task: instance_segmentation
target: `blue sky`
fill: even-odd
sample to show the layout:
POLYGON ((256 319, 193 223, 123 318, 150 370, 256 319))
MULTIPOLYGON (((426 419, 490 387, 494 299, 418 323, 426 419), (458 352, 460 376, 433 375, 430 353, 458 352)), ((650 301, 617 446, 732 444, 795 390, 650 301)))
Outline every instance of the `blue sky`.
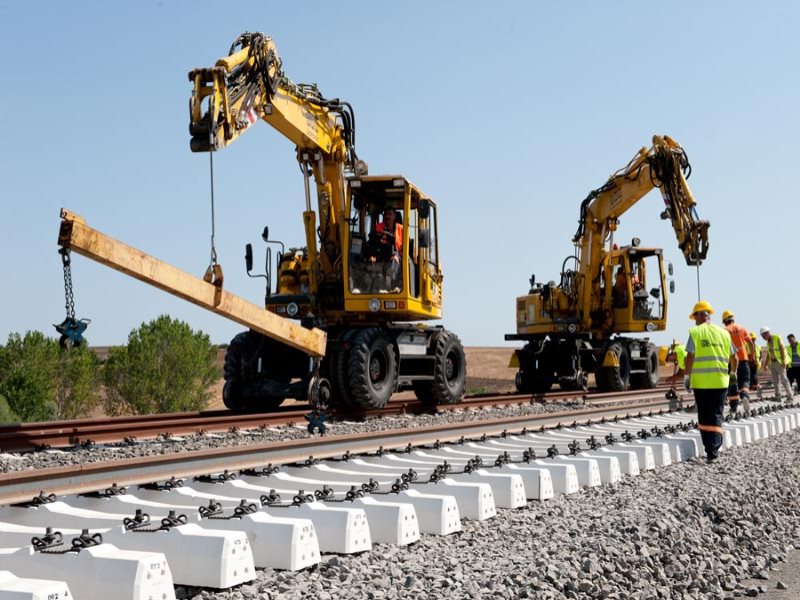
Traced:
MULTIPOLYGON (((731 308, 745 327, 800 332, 796 259, 799 245, 796 178, 800 169, 800 4, 793 2, 401 2, 271 2, 228 4, 216 2, 0 2, 0 35, 6 84, 0 99, 5 118, 0 152, 3 282, 0 304, 0 343, 9 333, 37 329, 55 336, 52 324, 64 319, 63 279, 56 245, 60 206, 78 212, 95 228, 199 276, 208 264, 210 228, 208 156, 190 153, 188 129, 189 69, 212 65, 242 31, 263 31, 275 39, 288 76, 298 82, 317 82, 326 96, 347 99, 356 109, 358 154, 370 164, 370 173, 403 173, 438 202, 440 210, 440 247, 445 273, 444 323, 468 345, 500 346, 505 333, 514 331, 514 297, 526 292, 531 272, 540 280, 557 279, 562 260, 571 252, 580 201, 660 132, 673 137, 685 147, 694 170, 690 180, 701 217, 711 221, 709 258, 701 270, 702 293, 718 311, 731 308)), ((291 144, 263 123, 215 157, 217 249, 228 290, 258 303, 263 297, 262 283, 245 275, 242 249, 249 240, 259 249, 263 224, 289 245, 302 244, 303 185, 291 144)), ((220 343, 228 341, 241 327, 85 259, 75 256, 73 270, 77 316, 93 319, 86 336, 93 345, 123 344, 131 329, 164 313, 182 319, 220 343)), ((696 298, 695 271, 684 264, 669 224, 658 219, 662 201, 655 191, 623 217, 617 239, 641 238, 644 245, 663 247, 675 266, 676 293, 670 297, 670 328, 655 341, 687 337, 688 313, 696 298)))

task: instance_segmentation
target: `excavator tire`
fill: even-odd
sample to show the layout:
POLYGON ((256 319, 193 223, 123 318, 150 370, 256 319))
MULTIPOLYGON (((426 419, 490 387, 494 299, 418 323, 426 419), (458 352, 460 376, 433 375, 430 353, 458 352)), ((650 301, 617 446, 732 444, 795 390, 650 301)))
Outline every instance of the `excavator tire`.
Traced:
MULTIPOLYGON (((353 401, 351 392, 348 383, 348 370, 350 351, 349 347, 334 352, 330 359, 330 370, 329 377, 331 382, 332 394, 332 404, 336 406, 357 407, 353 401)), ((348 345, 359 330, 352 329, 345 332, 341 337, 341 341, 348 345)))
POLYGON ((258 382, 251 380, 247 367, 248 363, 252 361, 257 350, 257 334, 247 331, 236 335, 230 343, 226 353, 223 371, 225 381, 222 394, 223 402, 227 408, 233 411, 240 411, 253 409, 266 410, 273 410, 282 404, 283 398, 267 397, 259 397, 247 391, 258 382))
POLYGON ((657 387, 659 379, 659 373, 658 375, 659 366, 657 350, 654 344, 648 344, 645 353, 645 363, 646 373, 639 373, 631 374, 630 380, 631 388, 636 389, 652 389, 657 387))
POLYGON ((464 350, 460 340, 456 334, 446 330, 434 334, 430 347, 434 358, 434 375, 432 381, 416 381, 412 384, 416 397, 422 402, 429 405, 442 404, 451 404, 460 402, 465 392, 466 384, 466 360, 464 350))
POLYGON ((367 409, 374 408, 381 408, 387 404, 397 385, 398 374, 396 353, 393 345, 387 334, 379 328, 368 328, 358 332, 353 338, 348 361, 348 373, 352 400, 356 406, 367 409))
POLYGON ((630 372, 631 368, 630 360, 630 356, 626 347, 619 343, 612 343, 607 350, 616 354, 619 365, 618 367, 600 367, 596 374, 597 386, 600 391, 606 391, 610 392, 623 391, 627 389, 631 376, 630 372))

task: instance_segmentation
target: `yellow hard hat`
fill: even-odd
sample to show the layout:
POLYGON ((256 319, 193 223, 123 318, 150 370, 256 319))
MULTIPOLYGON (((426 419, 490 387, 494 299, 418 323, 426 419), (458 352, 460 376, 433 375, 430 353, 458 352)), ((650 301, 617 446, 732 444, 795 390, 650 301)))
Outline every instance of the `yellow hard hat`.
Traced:
POLYGON ((722 320, 723 322, 731 318, 734 318, 734 314, 729 310, 725 310, 722 315, 722 320))
POLYGON ((757 337, 755 332, 750 332, 749 335, 750 338, 754 340, 757 338, 755 337, 757 337))
POLYGON ((701 300, 695 304, 693 308, 689 318, 694 319, 695 313, 702 311, 706 312, 713 315, 713 309, 708 301, 701 300))

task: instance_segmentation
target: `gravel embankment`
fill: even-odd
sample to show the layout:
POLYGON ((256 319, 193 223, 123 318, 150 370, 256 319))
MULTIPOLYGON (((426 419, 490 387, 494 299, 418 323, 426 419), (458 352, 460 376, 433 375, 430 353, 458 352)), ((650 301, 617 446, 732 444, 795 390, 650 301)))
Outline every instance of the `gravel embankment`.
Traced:
MULTIPOLYGON (((606 598, 611 599, 688 598, 719 599, 760 595, 779 586, 774 570, 800 542, 800 432, 794 432, 724 453, 716 464, 690 461, 566 497, 561 496, 517 510, 500 510, 496 518, 484 522, 464 521, 464 531, 447 537, 423 536, 421 541, 407 548, 376 544, 373 551, 356 556, 325 555, 317 568, 295 573, 264 570, 253 583, 219 593, 178 588, 178 597, 208 600, 289 599, 438 598, 606 598)), ((788 597, 800 597, 800 589, 788 591, 788 597)))
MULTIPOLYGON (((0 454, 0 472, 5 472, 84 464, 108 460, 136 458, 215 448, 257 444, 309 438, 304 421, 302 425, 276 428, 180 437, 165 441, 147 441, 105 446, 13 454, 0 454)), ((448 411, 441 414, 392 417, 372 419, 362 422, 339 421, 328 423, 328 435, 338 435, 408 428, 412 422, 414 427, 425 427, 430 425, 484 420, 529 414, 533 415, 582 408, 582 402, 566 403, 530 404, 494 409, 469 409, 462 411, 448 411)))

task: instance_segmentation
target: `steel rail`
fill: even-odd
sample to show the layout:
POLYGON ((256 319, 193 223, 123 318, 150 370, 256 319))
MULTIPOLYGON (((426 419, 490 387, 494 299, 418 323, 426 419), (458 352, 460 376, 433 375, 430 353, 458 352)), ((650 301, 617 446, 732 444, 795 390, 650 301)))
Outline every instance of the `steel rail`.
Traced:
MULTIPOLYGON (((146 415, 18 424, 0 427, 0 451, 13 452, 96 443, 115 443, 130 439, 154 439, 162 436, 191 435, 201 432, 224 432, 240 429, 266 428, 304 422, 309 409, 304 405, 299 407, 283 407, 269 413, 233 413, 226 410, 201 412, 146 415)), ((636 402, 662 396, 665 388, 612 393, 559 392, 544 400, 564 399, 585 404, 636 402)), ((468 397, 461 403, 436 405, 432 410, 440 412, 512 405, 534 404, 541 401, 541 397, 522 394, 505 394, 468 397)), ((370 418, 430 412, 431 408, 416 400, 401 399, 390 402, 385 408, 362 411, 354 415, 359 418, 370 418)), ((353 417, 353 412, 334 410, 332 416, 341 419, 353 417)))
MULTIPOLYGON (((128 486, 215 473, 283 464, 300 463, 310 458, 333 458, 345 455, 394 450, 443 442, 459 441, 462 437, 473 439, 482 436, 497 436, 514 429, 554 428, 565 420, 574 421, 587 418, 591 421, 602 416, 608 419, 640 416, 628 406, 615 407, 588 407, 575 410, 454 423, 409 429, 401 429, 231 447, 93 463, 28 471, 18 471, 0 474, 0 505, 29 501, 41 492, 59 495, 82 493, 103 490, 114 486, 128 486)), ((681 400, 671 401, 663 398, 635 406, 655 412, 674 410, 682 405, 681 400)))

